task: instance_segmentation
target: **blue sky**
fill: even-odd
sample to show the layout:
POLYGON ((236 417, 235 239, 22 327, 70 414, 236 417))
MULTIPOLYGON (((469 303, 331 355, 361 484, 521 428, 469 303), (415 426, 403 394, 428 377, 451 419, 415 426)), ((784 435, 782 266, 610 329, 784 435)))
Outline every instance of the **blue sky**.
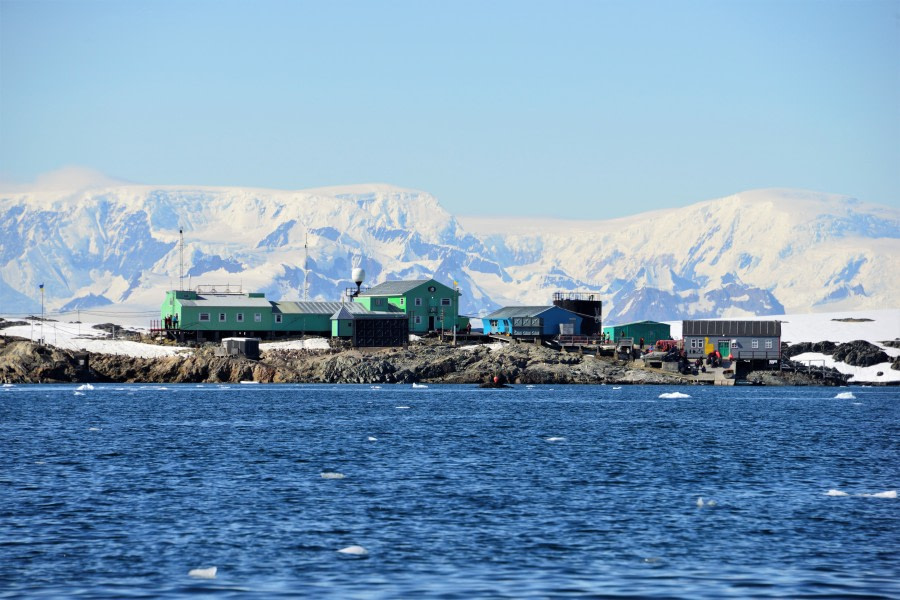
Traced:
POLYGON ((383 182, 430 191, 454 214, 507 214, 608 218, 709 199, 757 187, 793 187, 852 195, 866 201, 900 207, 900 2, 859 0, 466 2, 392 1, 168 1, 0 0, 0 176, 19 183, 66 166, 86 167, 138 183, 243 186, 295 189, 340 184, 383 182))

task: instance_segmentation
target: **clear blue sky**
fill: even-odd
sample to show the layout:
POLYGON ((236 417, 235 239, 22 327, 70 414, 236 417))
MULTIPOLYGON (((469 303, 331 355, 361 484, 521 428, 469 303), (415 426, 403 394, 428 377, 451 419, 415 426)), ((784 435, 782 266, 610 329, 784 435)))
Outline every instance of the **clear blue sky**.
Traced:
POLYGON ((0 176, 19 183, 64 166, 80 166, 139 183, 246 186, 294 189, 339 184, 383 182, 430 191, 454 214, 513 214, 605 218, 699 201, 759 187, 794 187, 852 195, 870 202, 900 207, 900 0, 650 1, 283 1, 0 0, 0 176))

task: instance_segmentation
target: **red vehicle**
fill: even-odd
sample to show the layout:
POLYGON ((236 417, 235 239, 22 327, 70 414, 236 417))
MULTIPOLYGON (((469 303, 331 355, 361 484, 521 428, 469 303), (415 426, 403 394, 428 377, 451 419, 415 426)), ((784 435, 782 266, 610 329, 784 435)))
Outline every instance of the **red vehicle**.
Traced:
POLYGON ((681 341, 675 340, 668 339, 670 340, 658 340, 655 344, 655 349, 659 351, 663 351, 665 352, 670 350, 679 348, 681 341))

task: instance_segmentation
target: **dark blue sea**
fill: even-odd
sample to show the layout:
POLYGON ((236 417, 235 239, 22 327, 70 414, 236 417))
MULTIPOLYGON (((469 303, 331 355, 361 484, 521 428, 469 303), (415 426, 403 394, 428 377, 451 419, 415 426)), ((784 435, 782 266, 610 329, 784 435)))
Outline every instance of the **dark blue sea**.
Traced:
POLYGON ((43 385, 0 388, 0 598, 35 597, 79 598, 272 597, 347 598, 569 598, 591 597, 690 598, 899 598, 900 589, 900 388, 777 388, 540 386, 484 391, 473 386, 189 385, 97 385, 92 389, 43 385))

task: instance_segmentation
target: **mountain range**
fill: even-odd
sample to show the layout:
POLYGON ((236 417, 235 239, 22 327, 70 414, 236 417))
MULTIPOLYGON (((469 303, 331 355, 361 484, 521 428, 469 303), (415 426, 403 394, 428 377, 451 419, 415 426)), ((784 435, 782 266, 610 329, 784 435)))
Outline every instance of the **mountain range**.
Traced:
POLYGON ((480 316, 502 305, 549 305, 554 292, 590 292, 602 299, 605 323, 890 308, 900 306, 900 211, 837 195, 786 189, 755 190, 687 206, 611 220, 577 221, 507 217, 454 217, 429 193, 377 184, 290 191, 262 189, 131 185, 108 182, 76 189, 0 191, 0 300, 3 314, 35 313, 43 300, 47 311, 92 310, 119 303, 137 311, 157 311, 166 290, 203 284, 260 292, 274 300, 338 300, 351 285, 351 270, 358 265, 367 270, 366 286, 387 280, 430 278, 459 285, 463 313, 480 316))

